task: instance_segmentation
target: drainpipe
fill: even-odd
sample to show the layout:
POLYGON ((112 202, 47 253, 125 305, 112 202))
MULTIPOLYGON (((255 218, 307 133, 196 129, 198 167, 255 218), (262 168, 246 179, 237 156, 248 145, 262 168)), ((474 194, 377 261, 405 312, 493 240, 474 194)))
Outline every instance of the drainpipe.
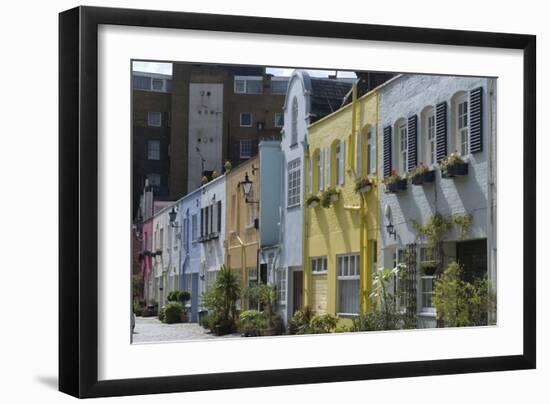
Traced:
MULTIPOLYGON (((495 96, 494 79, 487 79, 487 109, 489 113, 487 136, 489 140, 493 140, 488 142, 488 200, 489 210, 487 228, 488 243, 487 247, 489 252, 488 257, 488 264, 489 272, 488 277, 491 282, 493 290, 496 294, 497 288, 496 257, 497 251, 497 247, 495 242, 496 232, 496 208, 494 205, 494 197, 496 181, 495 177, 496 173, 494 169, 496 157, 494 151, 496 147, 496 139, 493 135, 494 126, 493 117, 496 116, 495 106, 493 101, 495 96)), ((496 320, 496 318, 491 320, 496 320)))

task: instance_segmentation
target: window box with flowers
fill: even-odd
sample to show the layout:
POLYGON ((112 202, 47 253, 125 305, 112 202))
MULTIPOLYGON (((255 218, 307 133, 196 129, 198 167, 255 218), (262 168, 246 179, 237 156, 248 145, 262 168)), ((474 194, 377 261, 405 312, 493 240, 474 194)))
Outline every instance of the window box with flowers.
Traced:
POLYGON ((317 207, 320 203, 321 202, 320 198, 316 195, 315 194, 310 194, 306 200, 306 203, 308 207, 313 208, 317 207))
POLYGON ((372 189, 373 183, 372 179, 368 177, 360 177, 355 180, 355 192, 358 193, 366 193, 370 191, 372 189))
POLYGON ((455 151, 445 158, 441 160, 440 164, 443 178, 452 178, 456 176, 463 176, 468 174, 468 163, 461 157, 459 153, 455 151))
POLYGON ((392 169, 392 172, 390 176, 384 178, 383 181, 386 187, 386 193, 397 193, 403 191, 407 189, 407 180, 405 177, 401 177, 396 171, 395 169, 392 169))
POLYGON ((427 183, 433 183, 435 180, 435 171, 430 169, 425 165, 421 162, 418 166, 411 170, 409 175, 411 179, 411 183, 414 185, 421 185, 427 183))
POLYGON ((321 204, 325 209, 329 207, 339 199, 339 192, 334 188, 330 188, 326 190, 321 194, 320 202, 321 204))

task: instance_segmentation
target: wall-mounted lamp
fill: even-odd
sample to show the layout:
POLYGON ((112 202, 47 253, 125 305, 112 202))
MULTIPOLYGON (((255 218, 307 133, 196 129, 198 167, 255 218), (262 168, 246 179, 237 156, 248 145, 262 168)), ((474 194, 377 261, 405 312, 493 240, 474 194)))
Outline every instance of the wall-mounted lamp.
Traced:
POLYGON ((249 180, 248 174, 246 171, 245 175, 245 179, 239 183, 242 192, 246 203, 250 204, 254 203, 259 204, 259 201, 253 201, 248 199, 251 191, 253 182, 249 180))
POLYGON ((391 209, 389 205, 385 205, 385 212, 384 210, 386 221, 386 229, 389 235, 393 237, 395 241, 396 239, 396 231, 392 222, 392 214, 391 209))
POLYGON ((173 206, 171 211, 169 213, 169 218, 170 226, 173 228, 177 228, 182 227, 177 225, 176 226, 177 212, 175 209, 175 206, 173 206))

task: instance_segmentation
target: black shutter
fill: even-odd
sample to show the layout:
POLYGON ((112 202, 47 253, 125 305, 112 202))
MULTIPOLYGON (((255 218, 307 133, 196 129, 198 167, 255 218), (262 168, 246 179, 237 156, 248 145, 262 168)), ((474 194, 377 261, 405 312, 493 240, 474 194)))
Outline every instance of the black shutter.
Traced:
POLYGON ((221 230, 222 214, 222 203, 221 201, 217 201, 217 231, 220 235, 221 234, 221 230))
POLYGON ((417 115, 414 115, 408 118, 407 138, 408 137, 408 159, 407 166, 409 171, 417 166, 417 115))
POLYGON ((473 153, 482 151, 482 115, 482 96, 483 92, 481 86, 480 88, 475 89, 470 92, 470 152, 473 153))
POLYGON ((383 166, 383 177, 387 177, 391 175, 392 167, 392 130, 391 126, 388 126, 383 129, 383 159, 384 157, 383 166))
POLYGON ((204 208, 201 208, 200 215, 200 220, 201 222, 200 227, 200 236, 203 237, 204 235, 204 208))
POLYGON ((443 102, 436 105, 436 152, 437 162, 439 163, 443 158, 447 156, 447 102, 443 102))

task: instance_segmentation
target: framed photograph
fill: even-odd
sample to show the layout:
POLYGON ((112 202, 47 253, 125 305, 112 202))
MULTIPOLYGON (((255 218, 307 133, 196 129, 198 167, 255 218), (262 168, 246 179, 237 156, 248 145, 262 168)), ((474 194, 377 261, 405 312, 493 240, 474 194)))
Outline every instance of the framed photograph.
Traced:
POLYGON ((60 254, 59 283, 59 390, 80 398, 527 369, 536 368, 536 307, 535 36, 527 35, 143 10, 79 7, 59 14, 60 254))

